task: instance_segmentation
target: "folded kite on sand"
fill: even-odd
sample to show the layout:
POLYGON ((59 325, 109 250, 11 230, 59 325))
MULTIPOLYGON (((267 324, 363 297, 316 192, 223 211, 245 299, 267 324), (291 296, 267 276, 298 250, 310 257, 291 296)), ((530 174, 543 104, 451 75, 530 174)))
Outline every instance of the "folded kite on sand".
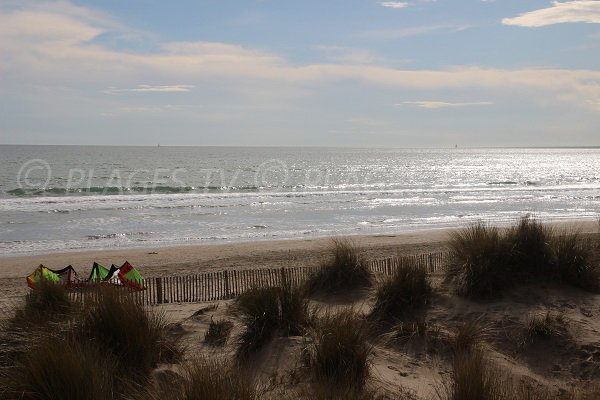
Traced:
POLYGON ((27 278, 27 283, 30 288, 34 289, 41 280, 46 280, 63 286, 70 289, 80 288, 84 288, 99 284, 107 284, 126 287, 137 290, 141 290, 145 289, 142 276, 127 260, 120 268, 113 264, 110 269, 103 266, 98 263, 94 262, 91 273, 87 279, 81 279, 71 265, 59 270, 53 270, 41 264, 27 278))

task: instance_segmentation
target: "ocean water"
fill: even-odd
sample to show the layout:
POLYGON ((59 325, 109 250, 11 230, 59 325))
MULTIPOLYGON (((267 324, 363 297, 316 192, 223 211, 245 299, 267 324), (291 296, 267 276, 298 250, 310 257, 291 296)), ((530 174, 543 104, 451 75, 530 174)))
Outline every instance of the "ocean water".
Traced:
POLYGON ((34 146, 0 146, 0 255, 27 254, 71 250, 241 241, 248 240, 306 238, 335 234, 385 234, 436 227, 462 226, 479 220, 503 223, 529 213, 545 219, 598 218, 600 214, 600 149, 391 149, 159 147, 34 146))

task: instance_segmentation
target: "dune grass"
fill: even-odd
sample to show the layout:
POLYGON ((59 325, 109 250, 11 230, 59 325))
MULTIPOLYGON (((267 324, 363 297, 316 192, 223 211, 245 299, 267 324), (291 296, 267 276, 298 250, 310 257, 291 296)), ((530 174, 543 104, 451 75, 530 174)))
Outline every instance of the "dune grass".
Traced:
POLYGON ((594 244, 591 240, 583 238, 580 232, 574 231, 569 232, 563 232, 555 236, 552 243, 553 255, 552 262, 556 272, 558 280, 594 293, 600 293, 600 272, 598 264, 598 260, 594 260, 594 244))
POLYGON ((439 398, 447 400, 500 400, 498 375, 489 361, 486 357, 484 352, 480 347, 472 351, 462 352, 455 354, 452 362, 452 378, 439 393, 439 398))
POLYGON ((490 330, 482 320, 480 316, 479 318, 468 318, 464 320, 456 327, 453 335, 450 340, 450 346, 453 354, 462 354, 470 352, 480 348, 484 345, 490 334, 490 330))
POLYGON ((279 326, 285 336, 291 336, 303 334, 306 327, 311 323, 310 318, 309 305, 304 287, 294 285, 289 282, 284 282, 279 291, 280 315, 280 319, 279 326))
POLYGON ((20 362, 11 368, 4 371, 3 390, 2 398, 8 399, 39 400, 74 399, 105 400, 112 399, 118 386, 116 375, 118 365, 115 359, 109 356, 95 345, 67 338, 51 337, 37 337, 38 341, 23 358, 20 362))
POLYGON ((594 249, 592 241, 582 239, 580 232, 574 231, 557 232, 543 225, 527 215, 516 224, 501 232, 498 228, 479 223, 453 233, 448 244, 451 254, 446 273, 447 279, 454 282, 458 294, 473 298, 497 297, 510 287, 522 282, 556 281, 564 283, 596 293, 600 292, 600 270, 593 259, 594 249))
POLYGON ((541 338, 561 337, 566 335, 569 322, 565 316, 561 313, 549 311, 543 313, 539 313, 528 316, 526 323, 527 338, 531 341, 541 338))
POLYGON ((375 297, 376 301, 371 313, 371 315, 381 322, 392 323, 396 322, 407 317, 412 318, 428 304, 432 293, 432 289, 427 272, 424 269, 412 264, 403 264, 394 271, 393 275, 382 282, 377 289, 375 297))
POLYGON ((256 385, 248 374, 232 365, 228 362, 219 358, 215 359, 199 358, 188 363, 183 366, 182 381, 178 386, 161 398, 168 400, 174 399, 181 400, 250 400, 259 399, 256 385))
POLYGON ((25 302, 23 307, 17 310, 11 321, 19 326, 34 325, 39 325, 45 322, 65 318, 70 312, 74 311, 75 307, 71 301, 66 290, 63 286, 48 280, 43 279, 37 284, 35 289, 31 290, 25 298, 25 302))
POLYGON ((318 271, 309 278, 306 285, 307 289, 312 293, 334 293, 368 287, 372 284, 372 275, 367 261, 361 254, 358 248, 350 239, 337 238, 332 240, 329 250, 330 254, 329 259, 322 263, 318 271))
POLYGON ((284 283, 281 287, 259 288, 252 288, 241 295, 237 300, 237 305, 242 314, 245 329, 239 338, 237 354, 239 358, 245 358, 256 352, 263 346, 277 333, 285 336, 302 334, 309 322, 309 316, 308 301, 304 295, 304 290, 289 283, 284 283))
POLYGON ((233 327, 233 323, 230 321, 225 319, 217 320, 216 321, 211 319, 208 330, 206 331, 204 341, 208 344, 214 346, 224 346, 228 338, 233 327))
POLYGON ((447 277, 455 283, 457 293, 469 297, 492 297, 497 295, 511 284, 512 274, 504 256, 510 251, 498 228, 489 226, 479 223, 452 233, 449 243, 451 255, 446 272, 447 277))
POLYGON ((5 389, 2 398, 35 399, 111 399, 129 396, 149 379, 151 371, 158 362, 175 360, 181 354, 177 341, 167 338, 164 315, 150 312, 141 304, 117 289, 109 289, 91 294, 85 305, 64 304, 65 298, 60 290, 53 286, 46 290, 44 285, 40 285, 29 296, 22 310, 16 312, 12 321, 25 319, 28 325, 23 329, 12 322, 2 328, 2 340, 16 341, 21 346, 19 350, 1 358, 3 362, 0 371, 0 382, 5 389), (43 310, 64 316, 59 320, 49 320, 32 318, 43 310), (68 309, 69 314, 60 314, 68 309))
POLYGON ((359 393, 364 389, 370 370, 369 358, 373 348, 368 342, 368 325, 366 319, 351 310, 345 310, 336 314, 326 314, 319 319, 318 324, 313 333, 313 342, 309 345, 307 363, 312 375, 312 383, 322 391, 329 391, 332 397, 340 393, 359 393))
POLYGON ((91 341, 114 356, 118 362, 119 368, 134 376, 146 376, 157 363, 163 361, 171 361, 177 358, 180 352, 177 342, 166 338, 167 323, 164 314, 147 311, 142 304, 131 297, 118 291, 118 289, 106 288, 100 291, 98 299, 84 311, 75 331, 76 337, 82 341, 91 341))
POLYGON ((25 302, 15 310, 13 315, 0 323, 0 366, 10 365, 12 362, 28 352, 31 345, 31 338, 41 334, 51 334, 60 329, 59 324, 66 322, 78 311, 78 307, 71 302, 64 287, 47 280, 42 280, 25 298, 25 302))
POLYGON ((269 341, 275 333, 279 325, 279 297, 277 288, 253 288, 242 294, 237 300, 238 306, 242 314, 242 318, 245 328, 239 339, 239 343, 237 353, 238 358, 246 358, 257 351, 269 341))

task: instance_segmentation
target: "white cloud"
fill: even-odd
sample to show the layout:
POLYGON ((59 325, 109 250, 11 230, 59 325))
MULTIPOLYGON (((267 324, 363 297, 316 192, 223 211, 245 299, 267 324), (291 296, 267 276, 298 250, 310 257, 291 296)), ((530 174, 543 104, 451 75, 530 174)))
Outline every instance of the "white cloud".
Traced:
POLYGON ((567 23, 600 23, 600 1, 594 0, 578 0, 574 1, 562 2, 554 1, 551 7, 540 9, 525 13, 513 18, 503 18, 502 23, 506 25, 513 25, 525 27, 540 27, 554 24, 567 23))
POLYGON ((481 106, 487 106, 495 104, 489 101, 471 102, 457 102, 435 101, 425 100, 423 101, 407 101, 397 104, 393 104, 396 106, 409 105, 413 105, 420 108, 431 109, 436 109, 452 107, 458 107, 481 106))
POLYGON ((349 119, 348 118, 347 122, 354 125, 366 126, 370 126, 372 127, 377 126, 381 126, 385 125, 385 121, 379 120, 381 119, 377 119, 366 117, 354 117, 349 119))
POLYGON ((113 94, 127 92, 186 92, 190 92, 194 87, 194 85, 161 85, 157 86, 149 85, 143 84, 145 85, 137 85, 137 87, 129 89, 119 89, 112 87, 105 90, 104 93, 109 94, 113 94))
POLYGON ((380 5, 384 7, 400 9, 398 8, 405 8, 409 6, 410 4, 406 2, 391 1, 387 1, 385 2, 381 2, 380 5))
POLYGON ((425 35, 440 31, 441 32, 459 32, 470 28, 470 25, 423 25, 421 26, 407 27, 392 29, 380 29, 363 32, 358 35, 359 37, 364 38, 373 39, 390 40, 425 35))
MULTIPOLYGON (((210 88, 236 101, 248 100, 249 104, 282 105, 282 100, 318 93, 323 83, 351 82, 389 89, 407 88, 417 90, 464 90, 475 88, 491 93, 525 93, 545 99, 555 99, 589 107, 600 98, 600 71, 580 69, 525 68, 512 70, 471 66, 462 66, 441 70, 416 70, 400 69, 379 65, 370 53, 358 49, 328 48, 333 53, 332 62, 296 65, 275 54, 226 43, 202 42, 172 42, 159 44, 159 50, 151 53, 137 53, 113 49, 88 42, 98 35, 112 31, 116 25, 90 16, 80 17, 80 12, 63 13, 60 9, 28 10, 24 9, 5 11, 0 6, 0 55, 11 63, 0 63, 1 85, 2 92, 10 84, 15 88, 13 93, 19 93, 26 81, 28 86, 66 87, 75 89, 84 96, 93 97, 92 93, 149 92, 188 92, 195 87, 210 88), (143 85, 132 87, 139 82, 186 82, 173 85, 143 85)), ((439 29, 459 29, 439 26, 400 32, 409 35, 439 29)), ((444 102, 430 103, 430 108, 453 106, 444 102)), ((195 95, 208 91, 193 90, 195 95)))
POLYGON ((352 64, 371 64, 377 62, 378 58, 372 54, 369 50, 356 48, 352 48, 340 46, 323 45, 316 47, 320 50, 324 52, 328 59, 336 62, 352 64))

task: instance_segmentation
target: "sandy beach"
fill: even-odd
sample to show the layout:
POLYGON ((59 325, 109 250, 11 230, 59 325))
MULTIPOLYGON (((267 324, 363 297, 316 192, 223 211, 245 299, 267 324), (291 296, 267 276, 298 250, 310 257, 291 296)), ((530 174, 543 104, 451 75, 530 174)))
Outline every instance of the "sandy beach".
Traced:
MULTIPOLYGON (((301 240, 278 240, 221 244, 214 244, 148 248, 114 249, 0 257, 0 290, 4 295, 5 302, 27 293, 25 277, 41 263, 56 270, 71 264, 84 278, 89 272, 94 261, 109 267, 112 263, 120 265, 126 260, 136 266, 145 277, 167 276, 192 274, 214 270, 235 269, 273 268, 291 266, 313 266, 322 261, 332 238, 321 238, 301 240)), ((350 236, 368 260, 393 256, 429 253, 443 251, 448 236, 454 229, 441 228, 388 235, 368 236, 350 236)), ((558 229, 580 229, 582 233, 593 234, 598 232, 598 223, 594 221, 563 221, 550 224, 558 229)))
MULTIPOLYGON (((500 369, 556 390, 571 391, 584 379, 585 385, 598 379, 597 364, 600 360, 596 349, 600 325, 597 315, 599 297, 576 289, 554 285, 528 285, 510 290, 505 297, 494 302, 475 302, 456 296, 443 281, 443 273, 437 272, 430 277, 436 293, 427 313, 427 324, 440 330, 437 334, 447 337, 465 318, 478 318, 491 329, 489 354, 500 369), (516 343, 514 335, 522 335, 522 327, 530 316, 541 313, 554 309, 565 317, 573 334, 568 352, 561 352, 565 345, 561 340, 551 342, 558 349, 540 351, 544 344, 532 345, 523 350, 516 343)), ((264 241, 228 244, 76 252, 0 258, 0 287, 4 296, 0 300, 0 311, 8 312, 28 290, 24 278, 40 262, 55 268, 70 264, 85 275, 94 260, 107 265, 130 260, 147 277, 191 274, 213 270, 316 265, 326 257, 331 237, 309 240, 264 241)), ((372 384, 377 390, 392 393, 406 389, 419 398, 430 398, 451 371, 443 353, 437 353, 435 348, 415 344, 393 345, 377 342, 372 355, 372 384)), ((165 304, 154 308, 165 312, 173 331, 187 348, 187 354, 202 354, 215 355, 215 349, 204 343, 204 335, 213 319, 232 320, 233 299, 208 303, 165 304)), ((451 229, 436 229, 394 235, 376 236, 356 236, 351 238, 368 259, 443 251, 451 229)), ((263 384, 279 378, 285 388, 296 388, 296 383, 285 379, 301 363, 300 356, 303 343, 301 337, 275 338, 254 361, 254 375, 263 384)), ((348 307, 364 311, 372 307, 373 291, 367 291, 350 300, 343 297, 312 301, 318 307, 333 309, 348 307)), ((598 222, 569 221, 551 224, 559 231, 577 228, 584 236, 599 241, 598 222)), ((241 333, 241 324, 235 323, 230 342, 219 352, 233 357, 237 343, 234 339, 241 333)), ((154 372, 160 375, 163 369, 154 372)))

